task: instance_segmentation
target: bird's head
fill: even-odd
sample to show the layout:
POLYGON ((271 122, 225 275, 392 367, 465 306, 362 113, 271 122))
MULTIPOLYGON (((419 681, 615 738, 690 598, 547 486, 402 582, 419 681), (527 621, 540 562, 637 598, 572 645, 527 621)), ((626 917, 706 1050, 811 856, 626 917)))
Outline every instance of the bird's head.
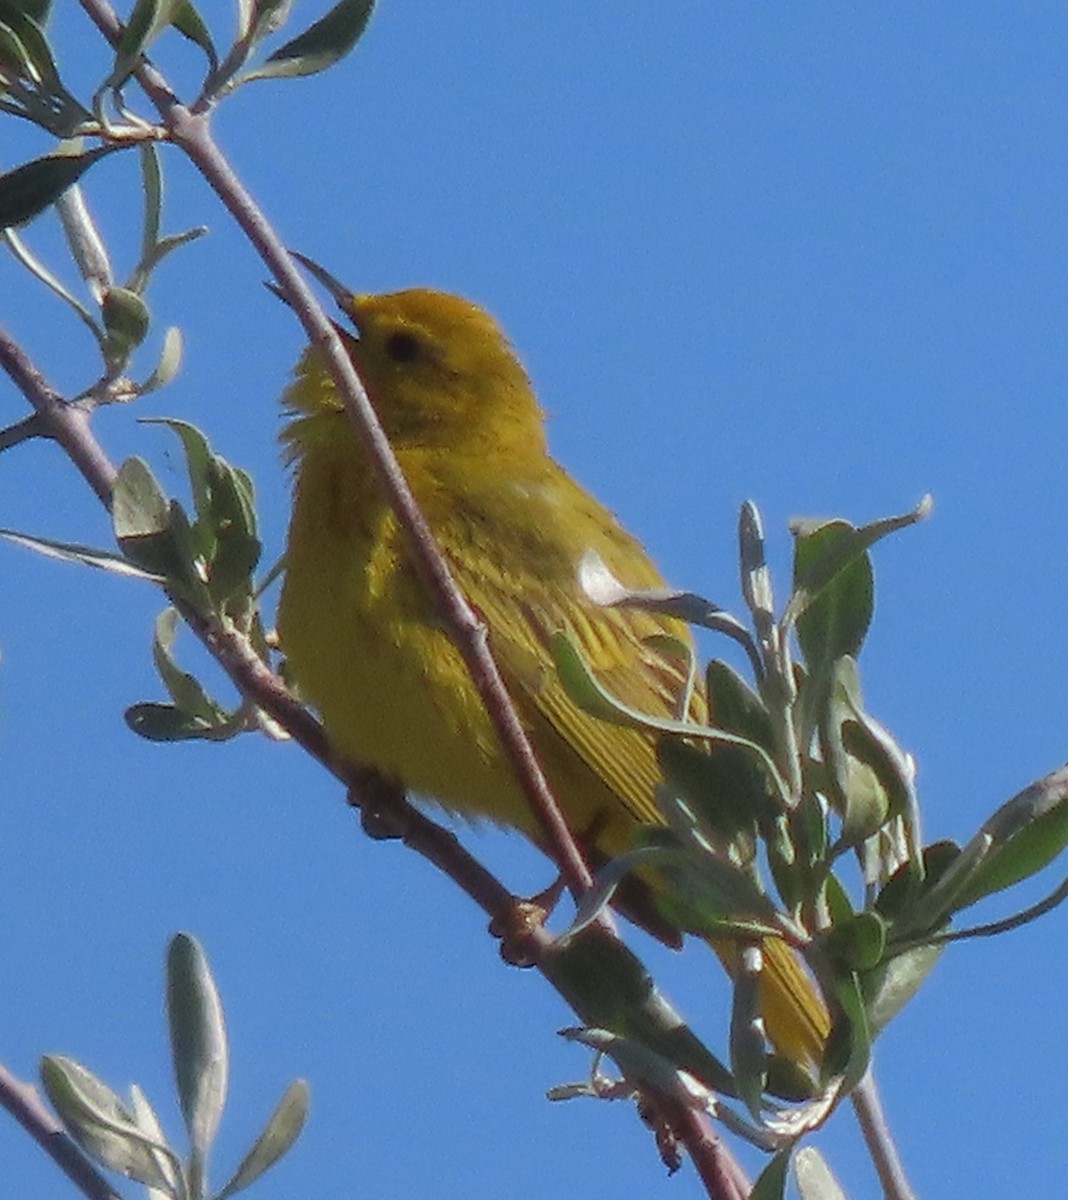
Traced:
MULTIPOLYGON (((486 453, 536 448, 544 452, 543 416, 525 371, 496 321, 480 306, 459 297, 422 287, 381 295, 352 295, 339 290, 333 294, 354 328, 354 334, 338 328, 384 429, 396 448, 422 447, 486 453)), ((311 351, 298 369, 298 384, 287 394, 287 405, 307 416, 340 411, 341 405, 319 352, 311 351), (314 380, 323 386, 303 386, 314 380)))

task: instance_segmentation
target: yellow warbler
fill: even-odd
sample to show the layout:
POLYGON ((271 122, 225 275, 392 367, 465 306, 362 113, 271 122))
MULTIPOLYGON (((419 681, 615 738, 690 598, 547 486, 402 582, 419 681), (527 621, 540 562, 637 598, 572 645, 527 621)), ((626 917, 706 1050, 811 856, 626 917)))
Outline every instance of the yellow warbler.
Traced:
MULTIPOLYGON (((681 686, 679 667, 647 644, 654 633, 689 637, 682 624, 639 611, 595 608, 578 587, 577 568, 584 553, 593 549, 626 586, 660 587, 662 579, 639 543, 549 456, 542 414, 523 368, 494 320, 480 307, 454 296, 416 288, 394 294, 343 298, 342 306, 359 336, 342 335, 395 453, 459 586, 488 626, 490 646, 559 804, 578 839, 603 856, 627 850, 636 825, 663 822, 653 800, 659 773, 650 736, 602 722, 578 709, 559 682, 548 647, 555 630, 570 629, 599 677, 624 703, 654 715, 674 714, 681 686)), ((410 560, 408 544, 350 426, 318 350, 307 350, 283 401, 294 417, 282 436, 297 473, 278 626, 281 643, 300 691, 319 711, 335 747, 464 817, 486 817, 538 839, 539 831, 469 676, 410 560)), ((781 1052, 798 1062, 817 1060, 827 1033, 827 1015, 797 961, 781 941, 767 940, 761 1002, 769 1034, 781 1052)))

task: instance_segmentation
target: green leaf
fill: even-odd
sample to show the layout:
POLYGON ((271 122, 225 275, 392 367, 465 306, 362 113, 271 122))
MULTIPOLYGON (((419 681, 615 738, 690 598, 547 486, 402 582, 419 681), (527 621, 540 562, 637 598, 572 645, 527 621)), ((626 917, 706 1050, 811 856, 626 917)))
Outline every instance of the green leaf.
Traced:
MULTIPOLYGON (((83 189, 75 183, 57 199, 55 206, 72 256, 78 268, 79 273, 95 300, 100 303, 113 283, 113 273, 105 242, 85 200, 83 189)), ((68 144, 80 150, 80 143, 73 140, 68 144)))
POLYGON ((984 860, 973 873, 954 905, 953 912, 968 907, 985 897, 1008 888, 1044 869, 1068 844, 1068 768, 1062 768, 1020 793, 1000 808, 983 826, 983 831, 992 837, 992 845, 984 860))
POLYGON ((172 326, 165 331, 163 344, 158 362, 153 371, 139 387, 139 394, 145 395, 167 386, 177 374, 180 368, 183 352, 183 338, 179 328, 172 326))
POLYGON ((945 946, 926 944, 892 956, 871 970, 861 974, 860 982, 872 1036, 880 1032, 916 993, 935 965, 945 946))
POLYGON ((113 490, 112 513, 115 535, 120 544, 126 540, 155 537, 168 531, 170 524, 170 509, 168 501, 147 463, 142 458, 132 457, 124 462, 120 468, 113 490))
POLYGON ((708 828, 728 839, 741 832, 753 830, 755 822, 765 828, 778 814, 778 800, 766 766, 775 745, 770 716, 761 699, 728 664, 714 659, 707 668, 706 683, 710 712, 714 715, 715 727, 741 740, 732 744, 714 742, 705 750, 679 738, 667 737, 658 740, 658 759, 666 775, 692 805, 708 828))
POLYGON ((168 1175, 159 1165, 156 1153, 162 1153, 177 1163, 168 1147, 145 1134, 138 1126, 133 1115, 112 1090, 80 1064, 62 1056, 46 1055, 41 1059, 40 1076, 45 1092, 71 1135, 85 1151, 108 1168, 153 1187, 167 1189, 168 1175))
POLYGON ((19 11, 43 27, 47 22, 53 0, 5 0, 5 6, 19 11))
POLYGON ((720 660, 713 659, 709 662, 706 672, 706 683, 710 708, 718 727, 747 738, 761 746, 770 754, 775 750, 775 737, 770 713, 760 697, 731 666, 720 660))
POLYGON ((167 690, 178 709, 187 716, 198 719, 208 724, 217 724, 222 714, 218 706, 212 702, 196 679, 178 667, 172 653, 178 622, 177 610, 169 606, 156 619, 153 646, 154 663, 167 690))
MULTIPOLYGON (((139 1128, 151 1139, 160 1144, 166 1144, 166 1135, 155 1111, 141 1089, 135 1084, 130 1087, 132 1113, 139 1128)), ((174 1155, 152 1150, 153 1155, 162 1174, 169 1182, 169 1186, 163 1189, 149 1188, 147 1200, 170 1200, 183 1194, 184 1182, 181 1173, 176 1164, 174 1155)))
POLYGON ((211 519, 217 540, 217 550, 211 566, 209 586, 217 602, 223 606, 234 600, 248 600, 250 606, 253 589, 252 576, 260 557, 261 544, 256 534, 256 517, 252 499, 252 482, 248 475, 232 467, 221 458, 215 458, 217 474, 212 491, 211 519))
POLYGON ((863 912, 836 923, 828 933, 824 943, 828 955, 849 970, 864 971, 873 969, 882 961, 887 941, 887 923, 875 912, 863 912))
POLYGON ((254 44, 275 31, 288 20, 292 6, 292 0, 238 0, 240 12, 239 27, 239 37, 254 44))
MULTIPOLYGON (((160 425, 172 430, 180 439, 185 459, 196 516, 196 524, 210 525, 212 460, 213 456, 210 445, 201 430, 189 423, 175 418, 143 418, 141 423, 147 425, 160 425)), ((212 551, 208 549, 208 558, 212 551)))
POLYGON ((125 721, 130 730, 145 740, 162 743, 190 740, 222 741, 236 735, 239 731, 236 726, 220 722, 210 723, 199 717, 172 705, 144 702, 129 707, 124 714, 125 721))
POLYGON ((788 1171, 793 1147, 787 1147, 776 1154, 760 1174, 749 1194, 749 1200, 785 1200, 788 1171))
POLYGON ((640 961, 616 938, 608 938, 596 927, 554 945, 540 967, 586 1026, 604 1029, 641 1043, 714 1090, 734 1095, 733 1081, 727 1068, 708 1050, 670 1005, 640 961))
MULTIPOLYGON (((784 627, 792 625, 836 578, 838 574, 881 539, 898 530, 915 524, 927 517, 933 506, 932 498, 927 494, 912 512, 879 520, 856 529, 843 520, 796 520, 790 523, 795 538, 794 592, 783 618, 784 627)), ((844 646, 837 653, 856 653, 859 645, 852 650, 844 646)))
POLYGON ((172 429, 182 441, 197 517, 191 536, 199 557, 206 563, 208 589, 216 606, 226 607, 231 600, 245 601, 240 606, 242 612, 251 605, 252 575, 261 553, 261 544, 257 536, 253 485, 250 477, 214 453, 202 432, 188 423, 172 419, 153 419, 145 423, 164 425, 172 429))
POLYGON ((194 1158, 203 1165, 214 1140, 225 1102, 228 1076, 228 1048, 221 1000, 203 950, 197 940, 186 934, 177 934, 171 942, 167 958, 167 1008, 175 1073, 181 1108, 189 1134, 194 1158))
MULTIPOLYGON (((649 728, 654 720, 622 703, 615 698, 601 686, 588 666, 571 632, 559 631, 552 636, 550 644, 556 667, 562 683, 570 698, 587 713, 607 722, 625 727, 649 728)), ((686 727, 680 722, 664 722, 677 732, 683 732, 686 727)))
MULTIPOLYGON (((774 936, 778 933, 775 908, 748 872, 707 845, 691 845, 674 849, 666 849, 662 857, 656 860, 654 872, 666 882, 656 889, 658 907, 676 927, 700 936, 774 936)), ((665 831, 650 830, 643 833, 646 840, 669 837, 665 831)))
POLYGON ((172 26, 204 51, 212 71, 217 65, 217 57, 209 31, 190 0, 137 0, 118 43, 114 65, 104 87, 120 88, 137 67, 141 57, 168 26, 172 26))
POLYGON ((863 1078, 871 1059, 871 1038, 866 1010, 857 978, 851 971, 838 975, 834 982, 838 1008, 826 1046, 821 1071, 824 1081, 838 1074, 843 1075, 842 1090, 845 1095, 863 1078))
POLYGON ((163 583, 163 577, 146 571, 135 565, 124 557, 113 552, 74 543, 70 543, 35 537, 10 530, 0 529, 0 536, 14 544, 23 546, 48 557, 89 566, 120 575, 147 580, 156 583, 163 583))
POLYGON ((5 36, 0 41, 0 64, 17 72, 20 77, 50 89, 59 84, 57 68, 40 21, 26 4, 15 3, 11 0, 0 0, 0 30, 5 36))
POLYGON ((734 977, 729 1040, 731 1069, 741 1098, 754 1118, 758 1121, 762 1118, 764 1093, 767 1082, 768 1054, 761 1012, 761 951, 758 944, 742 943, 739 955, 740 967, 734 977))
POLYGON ((752 757, 735 747, 701 748, 676 737, 660 737, 656 744, 658 762, 670 786, 687 804, 712 840, 726 845, 741 835, 752 841, 759 819, 769 819, 772 810, 763 776, 752 757))
POLYGON ((185 600, 201 612, 210 611, 212 606, 204 579, 203 550, 180 505, 166 498, 147 464, 139 458, 130 458, 120 468, 113 492, 113 518, 117 540, 125 555, 142 568, 164 576, 168 591, 185 600))
POLYGON ((144 340, 150 325, 150 314, 147 304, 137 293, 118 286, 108 288, 104 294, 101 306, 101 313, 108 340, 108 350, 111 357, 118 361, 124 361, 144 340))
POLYGON ((26 223, 52 204, 81 177, 88 168, 101 158, 122 148, 113 144, 79 154, 67 155, 48 155, 28 162, 0 176, 0 230, 26 223))
POLYGON ((188 40, 199 47, 207 58, 209 70, 214 71, 218 66, 218 59, 215 47, 209 31, 199 13, 190 0, 180 0, 172 17, 171 24, 188 40))
POLYGON ((875 901, 875 910, 891 923, 907 919, 908 910, 917 902, 924 892, 934 886, 960 854, 960 847, 952 841, 945 840, 931 844, 923 849, 921 869, 912 861, 903 863, 887 881, 875 901))
POLYGON ((851 723, 857 726, 856 715, 863 712, 857 665, 851 657, 843 656, 835 662, 829 674, 830 694, 820 729, 820 744, 823 761, 827 768, 828 797, 842 818, 841 846, 846 847, 856 846, 874 834, 891 816, 890 798, 876 771, 847 748, 844 730, 851 723))
POLYGON ((841 728, 843 750, 870 768, 877 778, 887 798, 889 816, 908 815, 914 801, 914 768, 909 757, 898 745, 888 730, 862 709, 854 707, 852 720, 844 721, 841 728))
POLYGON ((794 593, 784 617, 785 626, 791 613, 796 613, 798 637, 808 666, 811 672, 845 655, 854 656, 858 654, 871 621, 873 610, 874 584, 872 567, 860 533, 845 521, 831 521, 796 537, 794 565, 794 593))
POLYGON ((171 507, 149 467, 141 458, 127 459, 121 466, 113 488, 112 516, 116 539, 126 558, 145 570, 168 579, 184 573, 184 565, 180 560, 171 530, 172 514, 171 507))
POLYGON ((306 1121, 309 1104, 309 1088, 304 1080, 296 1080, 286 1091, 261 1134, 231 1179, 214 1200, 224 1200, 250 1185, 287 1153, 299 1136, 306 1121))
POLYGON ((341 0, 327 14, 296 38, 288 42, 268 57, 264 64, 241 77, 241 83, 257 79, 303 76, 324 71, 349 53, 366 29, 374 7, 374 0, 341 0))
POLYGON ((774 600, 770 573, 766 564, 764 538, 760 513, 752 502, 746 500, 741 509, 739 523, 739 536, 742 594, 758 629, 769 624, 773 618, 774 600))
MULTIPOLYGON (((144 220, 141 245, 141 262, 146 263, 154 252, 159 240, 163 198, 163 177, 159 151, 153 143, 145 143, 139 149, 142 184, 144 196, 144 220)), ((139 293, 144 290, 144 280, 139 280, 129 285, 130 289, 139 293)))
POLYGON ((693 1093, 684 1085, 675 1063, 641 1042, 600 1028, 566 1028, 559 1031, 566 1040, 584 1045, 600 1053, 609 1055, 627 1077, 669 1096, 692 1103, 693 1093))

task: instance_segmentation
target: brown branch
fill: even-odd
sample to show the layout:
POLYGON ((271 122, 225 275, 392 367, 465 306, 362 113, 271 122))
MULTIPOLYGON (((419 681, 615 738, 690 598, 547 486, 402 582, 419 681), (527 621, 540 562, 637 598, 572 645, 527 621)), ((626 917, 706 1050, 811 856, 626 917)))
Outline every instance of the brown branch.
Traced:
MULTIPOLYGON (((579 896, 593 884, 589 868, 550 790, 488 646, 487 631, 456 584, 412 494, 366 392, 336 332, 258 205, 242 184, 211 137, 207 113, 195 113, 183 106, 156 70, 145 63, 134 73, 159 113, 171 139, 195 165, 263 259, 297 315, 311 341, 323 351, 327 365, 379 481, 410 542, 415 566, 433 598, 494 724, 507 757, 545 835, 545 843, 574 896, 579 896)), ((81 0, 84 10, 113 43, 122 29, 117 17, 105 0, 81 0)))
POLYGON ((705 1114, 696 1109, 680 1104, 670 1104, 669 1111, 673 1128, 686 1146, 708 1195, 716 1200, 747 1200, 751 1185, 734 1156, 717 1134, 705 1114))
POLYGON ((49 436, 60 445, 104 505, 110 509, 112 488, 116 471, 89 430, 90 411, 78 405, 68 403, 53 389, 24 352, 0 326, 0 365, 34 408, 34 417, 27 419, 38 424, 37 436, 49 436))

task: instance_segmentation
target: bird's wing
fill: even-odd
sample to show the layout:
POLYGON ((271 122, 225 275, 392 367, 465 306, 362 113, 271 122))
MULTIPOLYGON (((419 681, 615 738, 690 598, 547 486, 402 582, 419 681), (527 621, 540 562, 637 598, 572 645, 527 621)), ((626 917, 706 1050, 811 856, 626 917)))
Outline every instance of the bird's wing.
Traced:
MULTIPOLYGON (((659 718, 677 716, 686 683, 686 666, 648 640, 667 634, 689 646, 689 634, 684 624, 635 609, 600 609, 582 593, 577 568, 584 553, 592 548, 628 587, 656 587, 663 581, 639 543, 624 531, 607 511, 560 470, 538 485, 517 485, 514 499, 494 497, 496 511, 507 502, 536 506, 538 520, 531 520, 529 509, 515 526, 524 530, 525 544, 510 547, 507 555, 489 545, 452 557, 458 583, 488 624, 491 647, 518 707, 531 728, 553 785, 605 789, 616 802, 597 844, 609 854, 626 848, 633 825, 663 823, 653 798, 659 776, 652 738, 647 732, 612 725, 581 710, 568 696, 551 659, 551 641, 558 631, 569 631, 601 684, 627 706, 659 718)), ((603 798, 581 805, 567 795, 558 798, 570 817, 582 819, 604 806, 603 798)), ((468 538, 481 524, 467 512, 462 523, 468 538)), ((703 701, 697 696, 690 715, 703 717, 703 701)))

